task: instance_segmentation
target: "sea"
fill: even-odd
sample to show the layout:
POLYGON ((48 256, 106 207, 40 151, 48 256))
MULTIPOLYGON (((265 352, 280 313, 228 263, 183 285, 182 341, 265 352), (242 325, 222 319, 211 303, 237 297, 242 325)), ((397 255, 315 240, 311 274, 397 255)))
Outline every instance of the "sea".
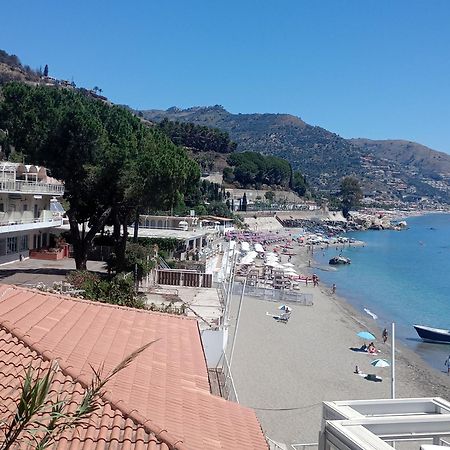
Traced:
POLYGON ((378 231, 350 232, 347 237, 365 242, 364 246, 346 246, 321 250, 316 247, 314 251, 315 269, 322 282, 330 286, 336 284, 337 294, 344 297, 374 324, 373 332, 379 335, 379 328, 387 328, 390 332, 390 323, 396 322, 396 337, 403 344, 415 351, 424 361, 437 370, 444 371, 444 362, 450 353, 450 345, 425 343, 419 339, 412 325, 419 324, 439 328, 450 329, 450 214, 429 214, 418 217, 407 218, 408 229, 403 231, 384 230, 378 231), (329 259, 339 254, 351 258, 351 264, 337 267, 328 265, 329 259), (374 320, 365 310, 379 317, 374 320))

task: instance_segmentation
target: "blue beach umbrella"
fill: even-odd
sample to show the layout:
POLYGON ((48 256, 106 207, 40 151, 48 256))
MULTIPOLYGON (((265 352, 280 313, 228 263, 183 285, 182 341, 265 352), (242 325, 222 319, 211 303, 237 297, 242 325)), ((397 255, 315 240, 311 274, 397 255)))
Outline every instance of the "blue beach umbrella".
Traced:
POLYGON ((357 333, 357 336, 365 340, 374 340, 376 339, 374 335, 369 332, 365 331, 360 331, 362 332, 357 333))

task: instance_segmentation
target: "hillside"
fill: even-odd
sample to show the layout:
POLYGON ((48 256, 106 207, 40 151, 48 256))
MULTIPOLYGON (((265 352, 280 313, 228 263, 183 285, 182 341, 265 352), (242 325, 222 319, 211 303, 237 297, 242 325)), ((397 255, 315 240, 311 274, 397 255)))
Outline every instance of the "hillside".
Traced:
POLYGON ((450 155, 445 153, 436 151, 425 146, 414 142, 402 140, 380 140, 358 139, 349 139, 350 142, 360 148, 365 152, 374 154, 381 158, 385 158, 419 171, 432 177, 441 174, 445 176, 450 176, 450 155))
POLYGON ((346 175, 355 174, 362 180, 365 191, 384 193, 385 197, 392 199, 417 199, 424 195, 443 202, 450 202, 450 155, 432 150, 422 145, 410 142, 397 140, 387 141, 373 141, 366 139, 345 139, 323 128, 309 125, 299 118, 288 114, 232 114, 219 105, 209 107, 195 107, 183 110, 175 107, 165 110, 147 110, 138 112, 148 120, 158 122, 165 119, 187 122, 215 127, 228 132, 232 140, 238 144, 237 151, 255 151, 265 154, 272 154, 286 159, 297 169, 306 175, 308 182, 319 190, 334 191, 338 188, 341 178, 346 175))
POLYGON ((177 108, 171 108, 166 111, 154 110, 141 111, 146 119, 158 122, 164 119, 175 120, 218 128, 228 132, 232 140, 238 144, 237 151, 254 151, 269 155, 275 155, 288 160, 294 167, 307 175, 308 179, 315 187, 328 189, 337 186, 336 180, 347 174, 359 172, 359 152, 357 148, 341 137, 322 128, 309 125, 299 118, 286 114, 231 114, 222 107, 217 105, 212 107, 198 107, 181 110, 177 108))

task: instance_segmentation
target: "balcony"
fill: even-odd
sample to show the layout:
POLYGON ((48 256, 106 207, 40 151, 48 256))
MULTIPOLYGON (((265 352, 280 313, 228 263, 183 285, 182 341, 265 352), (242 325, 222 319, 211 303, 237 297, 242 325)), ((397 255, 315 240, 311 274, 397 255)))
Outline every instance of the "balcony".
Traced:
POLYGON ((55 196, 62 196, 64 193, 64 185, 60 184, 45 183, 39 182, 17 180, 0 178, 0 192, 13 193, 47 194, 55 196))
POLYGON ((33 212, 31 211, 26 211, 22 213, 18 212, 0 212, 0 234, 3 233, 15 232, 32 230, 36 230, 61 226, 63 221, 61 214, 53 212, 49 210, 41 210, 39 217, 34 217, 33 212))

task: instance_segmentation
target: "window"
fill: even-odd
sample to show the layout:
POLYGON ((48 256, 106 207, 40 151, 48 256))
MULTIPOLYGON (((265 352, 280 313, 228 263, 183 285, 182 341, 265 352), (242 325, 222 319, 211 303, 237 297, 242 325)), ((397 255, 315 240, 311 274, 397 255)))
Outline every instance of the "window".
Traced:
POLYGON ((29 249, 28 244, 28 235, 22 235, 20 238, 20 251, 27 250, 29 249))
POLYGON ((7 253, 9 254, 13 253, 17 253, 17 240, 18 242, 17 236, 13 237, 8 237, 7 240, 7 253))
POLYGON ((6 255, 6 239, 0 239, 0 256, 6 255))
POLYGON ((5 211, 4 208, 4 203, 0 203, 0 212, 4 212, 5 211))
POLYGON ((27 204, 23 204, 23 210, 24 212, 28 210, 28 205, 27 204))

